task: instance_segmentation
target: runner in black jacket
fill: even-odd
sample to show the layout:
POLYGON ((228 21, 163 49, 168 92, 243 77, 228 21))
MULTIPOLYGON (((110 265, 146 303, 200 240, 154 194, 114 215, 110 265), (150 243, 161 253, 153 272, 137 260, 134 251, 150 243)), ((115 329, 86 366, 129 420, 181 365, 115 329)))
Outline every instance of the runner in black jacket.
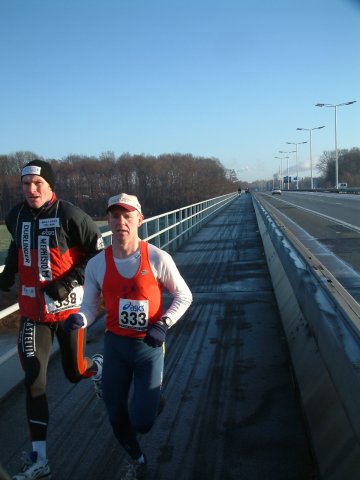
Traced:
POLYGON ((4 270, 0 275, 0 289, 7 292, 15 282, 15 274, 19 273, 19 290, 18 294, 21 318, 18 339, 18 349, 21 363, 25 373, 26 401, 29 430, 32 443, 32 453, 25 459, 21 472, 12 478, 17 480, 46 478, 51 475, 46 453, 46 439, 49 416, 46 394, 46 373, 53 340, 56 334, 59 343, 65 375, 74 384, 84 377, 92 377, 96 381, 101 375, 102 356, 96 354, 92 359, 84 357, 85 337, 83 328, 70 333, 65 332, 63 327, 65 319, 72 313, 77 312, 81 304, 83 295, 84 271, 87 261, 104 248, 101 234, 96 225, 88 215, 70 203, 56 198, 54 191, 54 174, 49 163, 39 160, 34 160, 26 165, 21 172, 22 185, 25 201, 13 208, 7 217, 6 224, 12 238, 4 270))

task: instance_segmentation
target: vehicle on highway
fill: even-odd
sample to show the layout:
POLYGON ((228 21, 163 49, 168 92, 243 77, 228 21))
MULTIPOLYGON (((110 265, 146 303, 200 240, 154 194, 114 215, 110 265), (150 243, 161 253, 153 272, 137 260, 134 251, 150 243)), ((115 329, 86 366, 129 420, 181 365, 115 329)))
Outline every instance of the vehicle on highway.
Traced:
POLYGON ((272 191, 272 195, 278 194, 281 195, 282 191, 281 193, 281 189, 274 188, 272 191))

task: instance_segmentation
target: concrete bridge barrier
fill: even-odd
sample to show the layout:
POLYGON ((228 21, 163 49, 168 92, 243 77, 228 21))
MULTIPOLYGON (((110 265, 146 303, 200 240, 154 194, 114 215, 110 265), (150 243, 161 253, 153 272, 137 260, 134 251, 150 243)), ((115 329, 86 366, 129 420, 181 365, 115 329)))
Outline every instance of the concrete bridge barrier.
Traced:
POLYGON ((360 309, 358 305, 317 261, 314 269, 314 257, 291 242, 291 234, 283 225, 279 226, 255 198, 254 205, 267 260, 292 360, 295 375, 310 435, 311 443, 321 478, 328 480, 357 480, 360 475, 360 343, 359 327, 360 309))

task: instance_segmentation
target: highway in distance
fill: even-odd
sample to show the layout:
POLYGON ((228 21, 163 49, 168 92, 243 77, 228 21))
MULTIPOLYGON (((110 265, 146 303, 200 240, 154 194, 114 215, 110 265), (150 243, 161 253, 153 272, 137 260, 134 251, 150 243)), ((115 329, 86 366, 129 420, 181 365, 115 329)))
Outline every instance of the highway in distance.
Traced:
POLYGON ((283 191, 281 195, 273 195, 269 192, 256 193, 256 196, 266 209, 266 201, 277 209, 280 215, 285 215, 291 222, 287 225, 300 239, 321 261, 324 265, 355 298, 360 302, 360 195, 336 194, 313 192, 299 192, 283 191))

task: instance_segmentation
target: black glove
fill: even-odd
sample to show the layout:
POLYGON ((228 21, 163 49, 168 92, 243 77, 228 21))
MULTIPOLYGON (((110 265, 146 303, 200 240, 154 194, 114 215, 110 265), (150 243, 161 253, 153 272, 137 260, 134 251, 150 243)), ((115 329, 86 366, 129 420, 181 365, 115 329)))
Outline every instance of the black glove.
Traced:
POLYGON ((5 269, 0 274, 0 290, 8 293, 15 282, 15 273, 9 271, 5 269))
POLYGON ((163 344, 165 340, 166 334, 169 327, 162 321, 158 321, 150 327, 144 339, 144 342, 148 344, 149 346, 154 347, 161 347, 163 344))
POLYGON ((84 326, 84 319, 82 315, 75 313, 76 314, 72 314, 65 320, 64 325, 64 330, 69 333, 73 331, 77 330, 84 326))
POLYGON ((68 296, 71 290, 71 286, 64 280, 63 279, 59 279, 50 283, 42 288, 43 293, 44 292, 55 301, 61 301, 65 300, 68 296))

